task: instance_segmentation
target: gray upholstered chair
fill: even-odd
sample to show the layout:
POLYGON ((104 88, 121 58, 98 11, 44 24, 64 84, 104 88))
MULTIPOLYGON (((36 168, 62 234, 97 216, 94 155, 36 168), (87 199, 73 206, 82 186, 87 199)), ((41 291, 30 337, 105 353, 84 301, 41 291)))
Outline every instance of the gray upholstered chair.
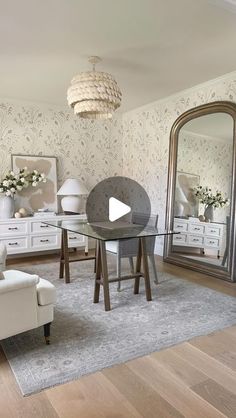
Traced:
MULTIPOLYGON (((106 251, 112 254, 116 255, 117 277, 119 278, 121 275, 121 258, 129 258, 130 268, 132 273, 134 272, 134 268, 133 257, 136 257, 138 252, 138 238, 134 238, 116 241, 106 241, 106 251)), ((154 283, 158 285, 158 278, 156 268, 154 255, 155 241, 155 237, 146 237, 146 248, 148 257, 153 269, 154 277, 154 283)), ((132 217, 132 223, 137 224, 146 224, 146 216, 142 214, 134 213, 132 217)), ((157 227, 158 219, 158 215, 152 215, 149 219, 147 224, 148 226, 157 227)), ((118 290, 120 290, 120 286, 121 282, 118 282, 118 290)))

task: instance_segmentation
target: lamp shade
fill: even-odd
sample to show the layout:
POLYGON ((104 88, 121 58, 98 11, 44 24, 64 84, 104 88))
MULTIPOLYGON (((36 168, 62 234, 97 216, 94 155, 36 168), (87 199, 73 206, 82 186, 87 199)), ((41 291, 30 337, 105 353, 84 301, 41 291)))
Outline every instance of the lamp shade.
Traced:
POLYGON ((67 93, 67 98, 69 106, 73 108, 76 115, 78 114, 81 118, 94 119, 107 119, 111 118, 113 113, 121 104, 121 97, 122 95, 119 87, 116 81, 111 74, 103 72, 99 72, 95 70, 95 65, 102 59, 99 57, 93 56, 89 58, 89 62, 93 65, 93 71, 82 72, 73 78, 67 93))
POLYGON ((84 195, 88 194, 88 190, 87 189, 81 181, 77 179, 66 179, 60 189, 58 190, 57 195, 65 196, 66 195, 84 195))

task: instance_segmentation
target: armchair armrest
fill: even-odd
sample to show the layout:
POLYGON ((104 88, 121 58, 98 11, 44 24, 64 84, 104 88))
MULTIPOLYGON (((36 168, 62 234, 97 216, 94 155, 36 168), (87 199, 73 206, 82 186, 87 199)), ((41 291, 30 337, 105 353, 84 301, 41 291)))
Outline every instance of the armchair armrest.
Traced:
POLYGON ((39 281, 39 276, 37 275, 33 275, 19 271, 15 270, 8 270, 3 272, 4 279, 0 281, 0 294, 1 294, 13 291, 20 289, 29 287, 36 286, 39 281))

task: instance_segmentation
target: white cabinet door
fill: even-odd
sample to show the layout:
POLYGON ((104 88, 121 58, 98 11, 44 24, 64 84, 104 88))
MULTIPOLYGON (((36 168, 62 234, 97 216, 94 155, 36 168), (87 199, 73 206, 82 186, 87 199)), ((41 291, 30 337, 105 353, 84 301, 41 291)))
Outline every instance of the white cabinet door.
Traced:
POLYGON ((7 251, 8 254, 12 254, 19 253, 27 252, 29 247, 28 242, 28 237, 15 237, 13 238, 7 238, 1 239, 1 242, 6 245, 7 251))
POLYGON ((51 226, 39 221, 32 221, 34 222, 30 222, 30 233, 35 234, 41 234, 53 232, 54 233, 60 233, 60 230, 52 226, 51 226))
POLYGON ((22 235, 27 234, 28 230, 28 226, 27 221, 23 221, 19 222, 1 222, 0 227, 0 236, 11 236, 22 235))
POLYGON ((180 234, 176 235, 173 235, 173 244, 176 245, 187 245, 187 234, 180 234))
MULTIPOLYGON (((86 215, 58 215, 54 217, 45 215, 39 219, 35 217, 29 217, 18 219, 0 220, 0 239, 3 241, 7 248, 8 254, 16 254, 31 253, 40 251, 55 250, 59 249, 61 245, 61 229, 52 226, 44 223, 44 222, 66 221, 86 221, 86 215)), ((87 252, 87 238, 81 235, 70 232, 68 232, 68 243, 69 247, 85 247, 85 251, 87 252)))
POLYGON ((30 242, 31 244, 31 249, 38 250, 45 250, 53 248, 59 248, 60 246, 60 235, 58 234, 52 234, 50 235, 43 235, 31 236, 30 242))
POLYGON ((201 225, 191 224, 189 226, 189 231, 190 233, 199 234, 204 234, 205 232, 205 226, 201 225))
POLYGON ((85 237, 81 235, 70 232, 68 232, 68 245, 71 249, 71 247, 75 247, 84 246, 85 244, 85 237))

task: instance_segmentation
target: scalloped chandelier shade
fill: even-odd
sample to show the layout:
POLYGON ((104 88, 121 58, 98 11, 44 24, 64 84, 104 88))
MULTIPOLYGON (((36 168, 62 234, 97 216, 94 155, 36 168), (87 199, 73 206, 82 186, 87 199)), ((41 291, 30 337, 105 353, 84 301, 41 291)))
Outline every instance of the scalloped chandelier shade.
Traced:
POLYGON ((93 65, 93 69, 94 70, 80 73, 72 79, 71 84, 67 92, 68 105, 74 109, 74 113, 79 115, 81 118, 92 119, 111 119, 114 112, 121 104, 121 97, 122 95, 119 87, 112 75, 104 72, 99 72, 95 70, 95 66, 101 59, 95 56, 89 58, 89 62, 93 65))

